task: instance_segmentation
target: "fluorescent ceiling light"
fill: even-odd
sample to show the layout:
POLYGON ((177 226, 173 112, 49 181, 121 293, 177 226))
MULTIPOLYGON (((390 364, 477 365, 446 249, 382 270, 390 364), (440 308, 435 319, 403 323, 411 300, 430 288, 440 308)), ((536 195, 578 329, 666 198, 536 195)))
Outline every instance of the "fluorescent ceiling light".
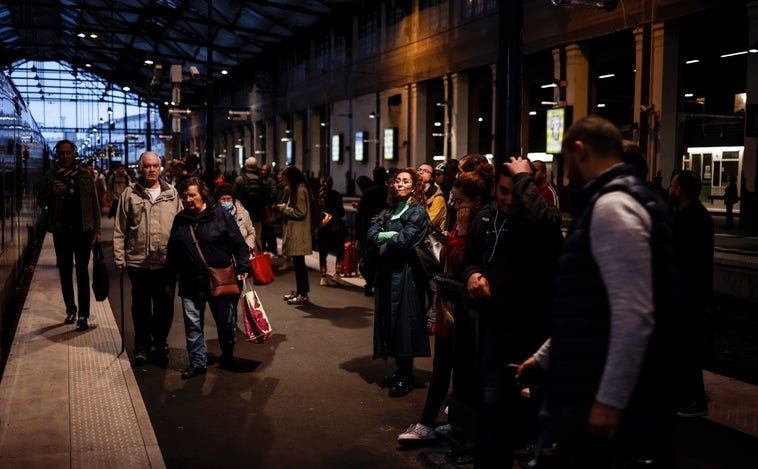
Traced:
POLYGON ((699 59, 692 59, 694 60, 689 60, 684 63, 688 64, 692 64, 699 63, 699 59))
POLYGON ((536 111, 530 111, 529 114, 530 116, 534 116, 538 114, 537 113, 536 111))
POLYGON ((598 76, 598 79, 604 79, 608 78, 615 77, 615 74, 611 73, 609 74, 607 74, 598 76))
POLYGON ((737 52, 726 54, 724 54, 719 57, 723 58, 726 58, 736 56, 743 55, 748 53, 748 51, 739 51, 741 52, 737 52))
POLYGON ((607 106, 604 103, 600 103, 596 106, 599 108, 604 108, 607 106))
POLYGON ((692 97, 695 95, 692 93, 686 93, 685 92, 684 97, 692 97))
POLYGON ((541 85, 541 87, 542 89, 553 88, 557 87, 557 84, 555 83, 549 83, 551 84, 541 85))

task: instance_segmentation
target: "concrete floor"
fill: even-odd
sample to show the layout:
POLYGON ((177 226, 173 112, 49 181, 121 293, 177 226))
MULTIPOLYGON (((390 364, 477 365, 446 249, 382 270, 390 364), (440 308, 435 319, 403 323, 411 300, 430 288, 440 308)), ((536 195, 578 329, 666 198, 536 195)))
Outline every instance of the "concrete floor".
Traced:
MULTIPOLYGON (((62 323, 63 315, 51 241, 48 236, 0 387, 0 467, 61 467, 88 468, 139 467, 382 468, 457 467, 444 458, 449 445, 446 441, 405 451, 397 446, 396 436, 419 417, 430 375, 431 359, 417 359, 417 379, 422 386, 403 398, 390 398, 378 384, 382 377, 393 370, 393 364, 372 359, 373 298, 365 297, 359 281, 348 281, 348 285, 320 287, 316 270, 311 270, 311 305, 287 306, 280 297, 294 288, 294 272, 282 272, 273 283, 256 289, 275 329, 267 344, 247 343, 240 332, 235 352, 238 367, 233 373, 216 368, 220 353, 211 316, 207 313, 206 336, 210 357, 208 375, 181 381, 180 374, 187 364, 180 304, 176 301, 174 321, 169 340, 171 354, 168 363, 129 367, 132 336, 128 277, 124 276, 126 317, 124 323, 127 354, 120 354, 120 276, 112 272, 110 301, 94 304, 91 330, 81 333, 62 323)), ((705 376, 712 400, 710 417, 679 420, 678 452, 681 468, 754 468, 758 395, 754 386, 709 373, 705 376)), ((106 257, 110 258, 109 220, 104 221, 106 257)))

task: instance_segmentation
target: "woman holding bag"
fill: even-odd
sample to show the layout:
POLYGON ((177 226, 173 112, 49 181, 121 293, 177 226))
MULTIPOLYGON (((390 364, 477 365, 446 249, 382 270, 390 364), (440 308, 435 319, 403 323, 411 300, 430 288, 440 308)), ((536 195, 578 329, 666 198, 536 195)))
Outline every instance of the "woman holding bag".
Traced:
POLYGON ((166 273, 169 277, 169 285, 173 285, 178 276, 180 297, 182 301, 189 366, 182 374, 182 379, 189 379, 206 373, 207 365, 206 347, 203 334, 205 305, 209 305, 216 324, 222 353, 219 364, 221 368, 230 369, 234 367, 233 352, 235 341, 235 332, 239 294, 212 295, 207 265, 214 268, 228 267, 234 261, 239 278, 246 279, 251 270, 249 260, 249 248, 242 236, 234 218, 210 197, 208 189, 200 178, 191 177, 180 184, 179 193, 185 208, 174 219, 167 248, 166 273))
POLYGON ((296 279, 296 291, 284 296, 284 300, 289 304, 294 305, 308 304, 309 282, 307 269, 304 256, 312 253, 310 198, 310 192, 304 175, 299 169, 293 166, 289 166, 283 170, 282 176, 289 190, 289 197, 286 203, 280 203, 274 206, 283 214, 284 223, 282 241, 282 255, 291 257, 296 279))

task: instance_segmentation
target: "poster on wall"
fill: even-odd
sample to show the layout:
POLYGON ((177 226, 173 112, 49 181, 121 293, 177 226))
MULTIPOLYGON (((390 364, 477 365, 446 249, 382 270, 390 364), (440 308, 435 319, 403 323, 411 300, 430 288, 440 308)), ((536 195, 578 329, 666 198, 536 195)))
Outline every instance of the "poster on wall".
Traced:
POLYGON ((331 137, 331 161, 337 163, 342 163, 343 145, 343 134, 336 134, 331 137))
POLYGON ((385 128, 383 141, 384 145, 384 160, 395 160, 397 156, 397 128, 385 128))
POLYGON ((567 108, 556 108, 547 110, 547 118, 546 153, 551 154, 557 154, 561 153, 561 147, 563 136, 567 121, 567 108))
POLYGON ((367 132, 361 131, 355 132, 355 142, 354 146, 355 150, 355 162, 364 162, 367 160, 366 153, 367 149, 365 143, 367 136, 367 132))
POLYGON ((286 164, 290 165, 294 164, 294 141, 292 140, 288 140, 285 142, 285 146, 286 164))

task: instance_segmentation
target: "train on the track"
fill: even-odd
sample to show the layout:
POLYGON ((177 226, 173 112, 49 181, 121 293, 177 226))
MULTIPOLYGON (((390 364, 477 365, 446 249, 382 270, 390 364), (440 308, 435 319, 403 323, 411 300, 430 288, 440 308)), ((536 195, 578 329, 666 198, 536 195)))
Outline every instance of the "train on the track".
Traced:
POLYGON ((17 88, 5 74, 0 73, 0 312, 3 320, 0 324, 0 333, 10 321, 5 314, 8 305, 29 266, 30 261, 28 250, 39 227, 40 211, 36 205, 36 191, 50 158, 50 148, 17 88))

